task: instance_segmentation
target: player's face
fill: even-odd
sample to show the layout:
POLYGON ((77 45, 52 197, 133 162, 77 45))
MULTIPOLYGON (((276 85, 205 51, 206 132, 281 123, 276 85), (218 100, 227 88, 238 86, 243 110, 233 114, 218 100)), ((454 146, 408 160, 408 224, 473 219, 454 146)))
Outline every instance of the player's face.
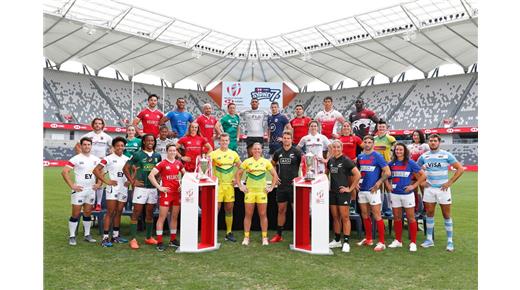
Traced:
POLYGON ((295 111, 296 115, 296 116, 300 117, 303 116, 303 112, 304 112, 302 107, 296 107, 295 111))
POLYGON ((200 126, 196 123, 194 122, 190 124, 190 135, 194 136, 195 134, 196 136, 199 127, 200 126))
POLYGON ((113 148, 114 148, 114 152, 116 155, 120 156, 122 155, 125 148, 125 144, 122 142, 117 142, 113 148))
POLYGON ((102 130, 103 126, 103 122, 101 120, 97 120, 93 123, 93 127, 94 131, 97 131, 102 130))
POLYGON ((278 113, 279 109, 278 105, 276 105, 272 104, 270 108, 271 108, 271 112, 273 115, 278 113))
POLYGON ((166 128, 160 130, 160 136, 159 134, 160 139, 164 140, 165 139, 167 138, 168 133, 168 129, 166 128))
POLYGON ((158 102, 158 99, 154 97, 153 97, 149 99, 148 102, 148 106, 151 108, 155 108, 158 102))
POLYGON ((377 125, 378 135, 384 135, 386 133, 387 129, 387 125, 385 124, 379 124, 377 125))
POLYGON ((251 107, 254 111, 255 110, 259 107, 259 104, 258 100, 252 100, 251 103, 251 107))
POLYGON ((325 108, 328 110, 331 108, 332 108, 332 101, 328 99, 323 102, 325 108))
POLYGON ((332 145, 332 154, 336 157, 340 157, 338 156, 342 155, 342 148, 341 144, 337 143, 339 142, 334 142, 332 145))
POLYGON ((176 102, 177 107, 180 109, 184 109, 185 107, 185 100, 183 99, 178 99, 176 102))
POLYGON ((252 149, 252 153, 255 158, 257 158, 261 157, 262 151, 262 149, 260 145, 254 145, 252 149))
POLYGON ((170 146, 167 151, 167 158, 170 159, 175 159, 177 151, 175 146, 170 146))
POLYGON ((396 146, 394 149, 396 157, 397 155, 398 160, 403 160, 404 158, 404 154, 405 150, 404 150, 403 146, 396 146))
POLYGON ((208 106, 207 106, 202 110, 204 110, 204 114, 208 116, 211 114, 212 110, 212 108, 208 106))
POLYGON ((292 137, 289 135, 284 134, 282 137, 282 143, 284 146, 288 146, 292 145, 292 137))
POLYGON ((144 148, 148 151, 152 151, 155 144, 153 136, 148 136, 143 140, 144 146, 144 148))
POLYGON ((349 123, 344 123, 341 131, 341 134, 346 136, 350 135, 352 131, 351 126, 349 123))
POLYGON ((228 137, 221 137, 220 140, 220 145, 223 149, 227 149, 229 145, 230 141, 230 138, 228 137))
POLYGON ((429 138, 429 144, 430 150, 434 151, 438 149, 439 149, 440 142, 439 142, 438 138, 429 138))
POLYGON ((234 105, 230 105, 228 108, 228 113, 232 115, 234 115, 236 112, 236 106, 234 105))
POLYGON ((364 150, 367 151, 371 151, 373 147, 373 141, 370 139, 366 139, 363 141, 364 145, 364 150))
POLYGON ((135 127, 129 127, 128 126, 127 131, 128 138, 131 138, 135 137, 136 133, 136 131, 135 127))
POLYGON ((361 110, 363 108, 364 102, 361 100, 356 100, 355 102, 355 106, 357 110, 361 110))
POLYGON ((419 143, 420 141, 420 137, 418 132, 414 132, 412 136, 412 139, 414 143, 419 143))
POLYGON ((316 123, 312 123, 309 127, 309 132, 313 134, 314 134, 318 132, 318 125, 316 123))
POLYGON ((81 144, 80 148, 81 146, 81 152, 85 154, 87 154, 91 152, 92 143, 87 141, 85 141, 81 144))

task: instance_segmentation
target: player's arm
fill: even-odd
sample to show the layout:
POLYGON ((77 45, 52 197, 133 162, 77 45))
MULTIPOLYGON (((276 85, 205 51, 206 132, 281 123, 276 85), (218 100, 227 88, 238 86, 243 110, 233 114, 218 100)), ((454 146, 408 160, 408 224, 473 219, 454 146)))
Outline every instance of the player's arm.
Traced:
POLYGON ((137 126, 141 120, 139 117, 137 117, 132 121, 132 125, 134 126, 137 126))
POLYGON ((168 114, 164 115, 161 119, 160 118, 159 125, 163 125, 168 121, 170 120, 168 116, 168 114))
POLYGON ((445 183, 441 186, 441 190, 445 191, 455 183, 460 177, 464 172, 464 169, 461 163, 460 162, 456 162, 451 164, 450 165, 454 167, 456 171, 452 177, 445 183))
POLYGON ((105 173, 103 171, 104 165, 101 163, 100 163, 94 168, 93 173, 100 182, 108 185, 115 186, 117 185, 117 181, 113 180, 110 180, 110 178, 107 182, 104 177, 105 175, 105 173))
POLYGON ((207 143, 203 146, 207 149, 207 153, 205 154, 208 154, 212 152, 213 150, 212 146, 210 145, 212 144, 207 143))
POLYGON ((351 171, 351 183, 349 187, 340 187, 340 193, 345 192, 351 192, 355 189, 357 188, 359 181, 361 178, 361 174, 358 168, 357 167, 353 167, 351 171))
POLYGON ((238 186, 240 190, 244 193, 248 193, 246 192, 248 191, 246 187, 241 181, 242 176, 244 171, 245 170, 240 167, 239 168, 235 174, 235 182, 238 186))
POLYGON ((75 184, 72 180, 69 174, 71 169, 71 167, 67 166, 64 166, 61 174, 63 178, 66 183, 73 191, 77 192, 81 192, 83 189, 83 187, 75 184))
POLYGON ((392 192, 392 188, 393 190, 391 182, 388 179, 384 181, 385 189, 386 187, 387 192, 392 192))
POLYGON ((148 176, 148 178, 154 187, 158 189, 159 191, 167 193, 170 191, 169 188, 161 186, 157 180, 155 176, 159 174, 159 170, 158 169, 154 167, 148 176))
POLYGON ((376 193, 376 192, 381 186, 384 182, 391 174, 390 169, 388 165, 387 165, 382 168, 381 176, 375 184, 370 190, 372 193, 376 193))
POLYGON ((279 184, 280 181, 278 176, 274 167, 273 166, 270 170, 271 176, 272 174, 272 180, 271 185, 272 186, 268 187, 267 192, 271 192, 275 186, 275 185, 279 184))
POLYGON ((217 134, 217 138, 221 136, 220 135, 223 133, 223 129, 221 124, 220 121, 217 121, 215 125, 216 125, 215 128, 215 130, 217 134))
POLYGON ((416 180, 416 182, 406 187, 405 190, 407 192, 411 192, 417 188, 420 185, 425 182, 426 178, 426 176, 423 170, 422 169, 413 174, 416 180))
POLYGON ((241 125, 240 122, 237 126, 237 142, 241 141, 240 140, 241 130, 241 125))

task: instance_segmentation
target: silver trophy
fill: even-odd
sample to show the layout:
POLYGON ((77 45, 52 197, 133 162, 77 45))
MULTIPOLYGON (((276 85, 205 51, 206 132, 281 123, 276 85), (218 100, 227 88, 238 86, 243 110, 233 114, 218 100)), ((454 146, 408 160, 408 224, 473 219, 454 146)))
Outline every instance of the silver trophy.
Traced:
POLYGON ((309 151, 306 155, 305 153, 305 159, 307 168, 305 178, 305 180, 309 181, 310 180, 314 180, 316 176, 317 170, 317 164, 318 166, 317 160, 318 162, 316 155, 310 152, 309 151))
POLYGON ((200 180, 204 180, 208 179, 211 174, 211 169, 210 160, 205 156, 207 155, 197 156, 197 166, 196 164, 197 172, 197 179, 200 180))

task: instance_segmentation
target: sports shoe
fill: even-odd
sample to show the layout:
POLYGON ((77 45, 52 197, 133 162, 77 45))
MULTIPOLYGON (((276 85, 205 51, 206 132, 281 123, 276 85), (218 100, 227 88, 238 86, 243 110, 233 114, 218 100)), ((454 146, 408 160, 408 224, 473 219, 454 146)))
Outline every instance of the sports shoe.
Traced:
POLYGON ((263 238, 262 239, 262 245, 265 246, 269 245, 269 241, 267 237, 263 238))
POLYGON ((347 242, 343 243, 342 249, 342 253, 343 252, 347 253, 350 252, 350 247, 349 243, 345 243, 347 242))
POLYGON ((409 251, 412 252, 416 252, 417 250, 417 245, 414 243, 410 243, 409 247, 409 251))
POLYGON ((128 243, 128 240, 121 237, 113 237, 111 240, 111 241, 113 244, 118 243, 128 243))
POLYGON ((112 247, 113 245, 110 241, 110 239, 108 238, 106 238, 102 240, 101 245, 103 247, 112 247))
POLYGON ((448 242, 447 245, 446 250, 449 252, 453 252, 454 250, 454 246, 453 242, 448 242))
POLYGON ((165 250, 165 248, 163 244, 164 243, 158 243, 156 247, 157 250, 161 252, 165 250))
POLYGON ((227 233, 225 237, 226 242, 227 241, 236 242, 236 240, 232 232, 228 233, 227 233))
POLYGON ((392 248, 401 248, 402 246, 402 242, 397 241, 399 240, 395 240, 387 247, 392 248))
POLYGON ((424 241, 421 245, 421 247, 426 248, 432 247, 434 246, 434 242, 430 240, 429 241, 428 239, 424 241))
POLYGON ((373 240, 369 240, 365 238, 366 239, 363 239, 359 242, 356 244, 359 246, 364 246, 362 245, 371 246, 373 245, 373 240))
POLYGON ((281 235, 277 234, 268 242, 273 243, 275 243, 283 241, 283 237, 281 235))
POLYGON ((91 235, 86 235, 88 236, 84 236, 84 240, 87 242, 91 243, 95 243, 96 241, 97 240, 93 239, 91 235))
POLYGON ((354 215, 357 214, 356 211, 356 209, 355 208, 351 206, 349 209, 349 210, 350 215, 354 215))
POLYGON ((342 245, 340 241, 333 240, 328 244, 329 248, 337 248, 342 247, 342 245))
POLYGON ((97 204, 94 209, 94 211, 101 211, 102 209, 100 204, 97 204))
POLYGON ((181 245, 179 243, 175 238, 174 240, 169 242, 168 246, 170 247, 177 248, 181 245))
POLYGON ((145 239, 145 244, 152 245, 156 245, 158 244, 157 239, 156 241, 153 237, 149 237, 151 238, 145 239))
POLYGON ((129 244, 132 249, 139 249, 139 245, 136 239, 135 238, 131 240, 129 244))
POLYGON ((76 242, 76 238, 74 237, 69 237, 69 245, 74 246, 78 245, 77 244, 76 242))
POLYGON ((251 238, 244 238, 243 243, 242 241, 242 245, 247 246, 249 245, 250 239, 251 238))
POLYGON ((384 243, 381 243, 379 241, 374 249, 374 251, 379 252, 380 252, 386 249, 386 247, 384 243))

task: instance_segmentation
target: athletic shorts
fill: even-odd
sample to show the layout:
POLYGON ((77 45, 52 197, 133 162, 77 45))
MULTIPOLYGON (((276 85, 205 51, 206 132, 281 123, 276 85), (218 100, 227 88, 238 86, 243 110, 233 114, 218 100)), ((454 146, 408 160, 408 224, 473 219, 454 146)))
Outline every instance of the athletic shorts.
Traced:
POLYGON ((106 200, 116 200, 120 202, 126 202, 128 197, 128 190, 126 187, 108 186, 107 185, 106 192, 106 200))
POLYGON ((220 202, 235 202, 234 187, 232 184, 219 184, 218 189, 218 196, 217 201, 220 202))
POLYGON ((349 192, 344 193, 334 192, 330 191, 332 192, 329 192, 329 205, 344 206, 348 206, 350 205, 351 197, 351 193, 349 192))
POLYGON ((178 206, 180 205, 180 194, 177 189, 173 191, 168 193, 160 192, 159 197, 159 206, 165 207, 178 206))
POLYGON ((390 199, 392 208, 414 208, 415 206, 415 196, 412 191, 412 193, 406 194, 399 194, 391 193, 390 195, 390 199))
POLYGON ((249 149, 253 144, 258 142, 258 143, 262 144, 262 148, 263 147, 264 139, 263 137, 247 137, 246 140, 247 149, 249 149))
POLYGON ((377 205, 381 204, 381 194, 380 190, 377 190, 376 193, 373 194, 369 191, 360 191, 358 194, 358 202, 361 203, 365 204, 366 203, 370 203, 370 205, 377 205))
POLYGON ((250 191, 246 193, 245 194, 244 199, 244 203, 249 203, 266 204, 267 202, 267 193, 264 191, 250 191))
POLYGON ((277 187, 276 192, 276 201, 279 203, 284 202, 288 202, 293 203, 293 197, 294 193, 293 186, 291 185, 281 185, 277 187))
POLYGON ((135 204, 156 204, 158 199, 158 195, 157 190, 156 188, 149 188, 137 187, 134 189, 132 202, 135 204))
POLYGON ((425 202, 432 203, 447 204, 451 204, 452 203, 451 194, 451 190, 449 187, 446 191, 442 191, 441 188, 428 187, 424 189, 423 201, 425 202))
POLYGON ((96 195, 95 190, 91 189, 87 190, 83 190, 79 192, 72 191, 71 196, 71 204, 74 205, 78 205, 89 204, 93 205, 95 202, 96 195))

